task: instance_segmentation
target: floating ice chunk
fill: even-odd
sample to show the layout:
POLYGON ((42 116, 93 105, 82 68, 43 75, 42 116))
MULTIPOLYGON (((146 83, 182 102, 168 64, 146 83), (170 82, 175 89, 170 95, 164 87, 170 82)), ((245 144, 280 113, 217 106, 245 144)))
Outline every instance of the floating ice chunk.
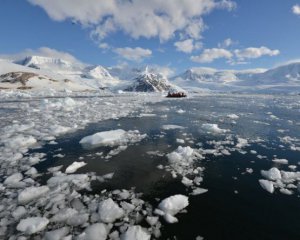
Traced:
POLYGON ((269 180, 274 180, 281 179, 281 174, 279 170, 276 168, 275 167, 271 168, 271 169, 267 171, 261 170, 261 175, 269 180))
POLYGON ((121 235, 121 240, 150 240, 151 235, 147 232, 148 231, 140 226, 136 225, 137 226, 130 226, 125 233, 121 235))
POLYGON ((168 124, 170 125, 163 125, 162 128, 164 130, 169 130, 180 129, 184 129, 184 127, 178 125, 174 125, 168 124))
POLYGON ((76 210, 72 208, 67 208, 60 210, 58 213, 53 216, 50 220, 52 222, 62 223, 67 221, 68 219, 72 217, 78 213, 77 210, 76 210))
POLYGON ((280 191, 282 194, 288 195, 292 195, 293 193, 294 192, 290 190, 285 188, 281 188, 280 191))
POLYGON ((237 142, 238 141, 236 145, 237 148, 242 148, 248 145, 248 140, 243 138, 237 138, 237 142))
POLYGON ((36 169, 37 168, 32 167, 26 171, 25 174, 31 176, 33 176, 37 174, 38 173, 36 169))
POLYGON ((12 213, 12 215, 16 221, 17 220, 19 219, 26 214, 27 211, 26 210, 23 206, 21 206, 17 207, 12 213))
POLYGON ((158 207, 161 210, 166 214, 169 214, 173 216, 175 215, 183 209, 187 207, 189 204, 188 197, 183 195, 177 194, 179 195, 174 195, 163 200, 161 202, 158 207))
POLYGON ((138 130, 132 131, 127 131, 127 132, 121 129, 116 129, 118 130, 115 130, 100 132, 90 136, 84 137, 80 142, 80 143, 84 149, 85 148, 89 149, 98 147, 103 146, 109 146, 113 147, 114 146, 125 145, 129 143, 135 143, 140 141, 146 137, 146 134, 141 135, 138 130))
POLYGON ((60 171, 60 169, 64 166, 62 165, 58 165, 60 166, 51 167, 47 169, 49 171, 47 172, 54 173, 60 171))
POLYGON ((159 218, 157 217, 153 217, 147 216, 146 219, 147 223, 152 226, 156 224, 157 223, 159 218))
POLYGON ((239 116, 235 114, 230 114, 226 116, 229 118, 232 119, 239 119, 239 116))
POLYGON ((293 181, 298 179, 299 177, 300 179, 300 172, 293 172, 281 171, 281 173, 283 180, 288 181, 293 181))
POLYGON ((79 226, 83 225, 87 222, 89 218, 89 214, 85 213, 86 214, 78 213, 80 214, 76 214, 67 219, 67 224, 71 226, 79 226))
POLYGON ((109 231, 108 227, 105 224, 101 223, 98 223, 91 225, 85 229, 84 234, 85 232, 85 236, 84 239, 87 240, 106 240, 108 235, 109 231))
POLYGON ((11 187, 18 186, 20 181, 23 179, 23 175, 20 173, 16 173, 11 175, 5 179, 4 184, 11 187))
POLYGON ((197 236, 195 240, 202 240, 205 239, 201 236, 197 236))
POLYGON ((73 174, 69 175, 55 176, 51 178, 47 181, 47 185, 51 187, 52 187, 66 183, 72 184, 70 183, 72 183, 78 186, 83 185, 88 182, 89 182, 89 178, 87 174, 73 174))
POLYGON ((190 147, 189 146, 185 147, 179 146, 176 150, 168 154, 167 155, 168 159, 171 164, 178 164, 185 165, 189 165, 190 162, 194 160, 191 159, 194 157, 194 150, 190 147))
POLYGON ((185 140, 183 139, 176 139, 177 144, 178 143, 183 144, 185 143, 185 140))
POLYGON ((158 116, 156 114, 146 113, 142 113, 138 116, 141 117, 153 117, 158 116))
POLYGON ((193 185, 193 180, 188 179, 187 177, 183 177, 181 182, 186 186, 188 187, 193 185))
POLYGON ((179 222, 178 221, 178 219, 172 215, 167 213, 164 215, 164 218, 166 222, 171 224, 179 222))
POLYGON ((18 225, 17 226, 17 230, 25 233, 26 234, 33 234, 40 231, 44 230, 47 225, 48 225, 49 221, 47 218, 39 217, 29 217, 31 218, 22 219, 18 225))
POLYGON ((262 188, 270 193, 273 193, 274 191, 274 185, 272 184, 275 184, 271 181, 262 179, 260 180, 259 181, 259 182, 262 188))
POLYGON ((65 173, 73 173, 75 172, 80 168, 86 165, 88 163, 82 162, 75 162, 77 161, 73 162, 70 166, 67 167, 65 173))
POLYGON ((64 238, 69 232, 69 227, 62 227, 62 228, 51 231, 45 233, 44 240, 60 240, 64 239, 64 238))
POLYGON ((100 220, 106 223, 112 223, 116 220, 124 216, 124 210, 118 206, 119 205, 110 198, 107 199, 102 201, 99 205, 98 211, 100 218, 100 220))
POLYGON ((23 147, 27 147, 31 146, 37 142, 37 141, 33 136, 29 136, 17 135, 17 136, 10 138, 4 143, 6 147, 8 147, 12 149, 18 149, 23 147))
POLYGON ((44 195, 49 191, 49 187, 47 186, 41 186, 39 187, 29 187, 20 192, 18 196, 18 203, 21 204, 26 204, 38 198, 39 198, 44 195))
POLYGON ((231 131, 227 129, 222 129, 218 127, 218 124, 214 124, 204 123, 206 124, 202 124, 202 128, 208 132, 211 133, 216 134, 220 134, 225 133, 231 131))
POLYGON ((50 133, 56 136, 64 134, 72 130, 70 127, 68 127, 57 125, 53 125, 55 126, 51 126, 50 129, 50 133))
POLYGON ((288 164, 288 160, 286 159, 280 159, 276 158, 272 160, 273 162, 281 164, 288 164))
POLYGON ((202 188, 195 188, 191 194, 192 195, 199 195, 207 192, 209 190, 202 188))
POLYGON ((177 113, 182 114, 186 112, 187 111, 182 110, 184 109, 181 109, 177 110, 177 113))

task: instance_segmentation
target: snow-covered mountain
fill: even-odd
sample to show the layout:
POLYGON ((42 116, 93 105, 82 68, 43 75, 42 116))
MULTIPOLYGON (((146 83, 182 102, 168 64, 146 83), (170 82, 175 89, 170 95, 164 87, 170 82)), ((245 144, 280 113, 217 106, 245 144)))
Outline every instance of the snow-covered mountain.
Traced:
POLYGON ((72 91, 80 91, 92 90, 94 89, 86 85, 81 84, 76 81, 65 78, 56 78, 56 74, 53 73, 52 76, 41 70, 24 66, 3 60, 0 60, 0 89, 9 89, 32 90, 49 90, 51 89, 59 91, 71 90, 72 91))
POLYGON ((175 85, 170 83, 166 77, 161 74, 153 73, 149 72, 148 68, 146 68, 146 70, 140 75, 134 79, 134 83, 125 89, 125 91, 138 92, 161 92, 173 90, 176 91, 180 91, 181 89, 175 85))
POLYGON ((29 56, 24 59, 14 62, 17 64, 42 71, 45 75, 58 79, 63 79, 67 78, 72 80, 78 83, 78 84, 85 85, 91 88, 97 89, 102 88, 111 88, 116 86, 120 84, 119 80, 111 76, 109 72, 103 67, 99 65, 89 65, 78 62, 71 62, 61 59, 47 57, 37 56, 29 56))
POLYGON ((232 91, 255 92, 300 92, 300 62, 296 63, 291 63, 268 70, 264 69, 254 69, 238 71, 234 70, 219 70, 211 68, 194 68, 186 70, 185 72, 171 78, 170 81, 160 73, 159 68, 155 68, 145 71, 141 68, 132 68, 127 66, 113 67, 105 67, 98 65, 90 65, 77 62, 71 62, 63 59, 37 56, 30 56, 18 61, 13 62, 6 60, 0 60, 0 88, 22 88, 20 89, 51 88, 56 89, 95 90, 106 88, 114 90, 126 89, 128 91, 143 91, 148 92, 167 91, 178 86, 184 89, 197 91, 202 90, 232 91))
POLYGON ((218 70, 210 68, 192 68, 172 78, 171 81, 182 87, 193 89, 201 88, 202 89, 226 91, 247 91, 251 92, 256 91, 260 92, 275 91, 300 91, 300 63, 293 63, 274 68, 269 70, 263 69, 255 69, 236 71, 238 70, 218 70))

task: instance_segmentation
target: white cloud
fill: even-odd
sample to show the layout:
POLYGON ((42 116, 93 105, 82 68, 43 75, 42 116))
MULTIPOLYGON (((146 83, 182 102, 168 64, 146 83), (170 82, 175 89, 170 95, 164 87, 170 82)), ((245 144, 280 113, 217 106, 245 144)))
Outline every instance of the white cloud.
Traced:
POLYGON ((292 8, 292 12, 296 15, 300 15, 300 5, 296 4, 298 5, 294 5, 292 8))
POLYGON ((173 75, 174 75, 175 71, 176 70, 167 66, 154 65, 150 65, 150 70, 156 73, 162 74, 163 75, 167 77, 169 77, 173 75))
POLYGON ((58 58, 71 62, 81 62, 69 53, 46 47, 42 47, 35 50, 33 49, 26 49, 23 51, 19 53, 8 55, 0 55, 0 59, 1 58, 12 60, 21 60, 28 56, 41 56, 45 57, 58 58))
POLYGON ((226 39, 222 42, 218 44, 218 47, 221 48, 227 48, 237 43, 230 38, 228 38, 226 39))
POLYGON ((192 61, 202 63, 210 63, 217 59, 223 58, 230 59, 233 55, 231 52, 225 49, 219 48, 213 48, 211 49, 206 49, 198 56, 192 56, 191 59, 192 61))
POLYGON ((236 49, 234 52, 237 58, 241 60, 246 59, 250 59, 250 58, 254 59, 255 58, 259 58, 266 55, 271 56, 275 56, 281 53, 280 52, 279 50, 272 50, 266 47, 262 46, 263 47, 257 48, 251 47, 240 50, 241 49, 236 49))
POLYGON ((102 39, 117 31, 121 31, 132 38, 137 39, 141 37, 148 38, 158 37, 161 41, 166 41, 172 38, 176 34, 182 33, 186 38, 201 39, 201 34, 205 27, 202 17, 217 8, 231 10, 235 8, 236 4, 230 0, 136 0, 78 0, 28 0, 31 4, 39 6, 44 9, 51 18, 57 21, 62 21, 70 19, 82 24, 93 29, 92 36, 102 39))
POLYGON ((193 39, 187 39, 187 40, 175 42, 174 45, 175 46, 177 51, 180 51, 186 53, 191 53, 193 50, 198 49, 202 47, 202 44, 199 42, 195 42, 195 44, 193 39))
POLYGON ((109 44, 107 43, 100 43, 98 46, 99 48, 105 50, 110 48, 109 44))
POLYGON ((126 47, 124 48, 118 48, 114 49, 114 52, 125 59, 132 61, 140 61, 147 57, 149 57, 152 55, 152 51, 148 49, 144 49, 139 47, 134 48, 126 47))

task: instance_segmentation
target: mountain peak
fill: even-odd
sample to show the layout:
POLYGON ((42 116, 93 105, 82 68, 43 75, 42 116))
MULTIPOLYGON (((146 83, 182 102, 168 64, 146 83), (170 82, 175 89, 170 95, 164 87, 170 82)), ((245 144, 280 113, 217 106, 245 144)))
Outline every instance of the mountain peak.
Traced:
POLYGON ((180 88, 170 83, 166 77, 164 75, 156 73, 149 73, 148 69, 147 67, 146 71, 134 79, 135 82, 132 85, 125 89, 125 91, 149 92, 158 92, 169 91, 173 89, 177 89, 179 90, 180 88))

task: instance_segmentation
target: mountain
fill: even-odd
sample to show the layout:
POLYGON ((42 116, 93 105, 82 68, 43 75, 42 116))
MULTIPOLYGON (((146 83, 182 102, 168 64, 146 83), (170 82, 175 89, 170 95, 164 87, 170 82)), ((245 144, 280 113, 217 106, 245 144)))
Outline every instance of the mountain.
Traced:
POLYGON ((81 85, 85 85, 91 88, 97 89, 102 88, 112 88, 119 85, 119 80, 111 76, 109 72, 103 67, 99 65, 89 65, 78 62, 72 62, 57 58, 44 57, 40 56, 29 56, 24 59, 14 62, 17 64, 42 71, 45 75, 58 79, 63 79, 67 78, 81 85))
POLYGON ((150 73, 147 66, 146 71, 134 79, 134 83, 125 89, 125 91, 138 92, 154 92, 175 91, 183 91, 183 90, 173 84, 170 83, 166 77, 161 74, 154 73, 150 73))
POLYGON ((184 86, 189 89, 200 89, 224 91, 235 91, 258 92, 272 92, 300 91, 300 63, 293 63, 274 68, 269 70, 263 69, 254 69, 238 71, 236 70, 220 70, 209 68, 192 68, 172 78, 171 81, 182 87, 184 86))
POLYGON ((67 90, 76 91, 80 91, 92 90, 94 89, 86 85, 79 84, 78 82, 65 78, 56 78, 54 73, 52 77, 46 74, 42 71, 38 69, 19 65, 12 62, 9 62, 4 60, 0 60, 0 89, 8 89, 31 90, 29 89, 36 90, 48 90, 52 89, 58 91, 63 91, 67 90))
POLYGON ((300 84, 300 63, 291 63, 286 65, 277 67, 269 70, 259 75, 257 75, 257 78, 261 81, 268 83, 282 83, 286 82, 286 83, 290 82, 294 82, 300 84))
POLYGON ((29 56, 25 58, 14 62, 6 60, 0 60, 0 88, 27 89, 35 89, 50 88, 60 90, 68 89, 73 90, 97 90, 105 88, 112 90, 118 90, 152 92, 168 91, 174 89, 184 89, 196 91, 217 91, 260 92, 264 93, 277 92, 300 92, 300 62, 292 63, 269 69, 254 69, 238 71, 236 70, 220 70, 200 67, 188 69, 183 73, 173 77, 169 80, 161 73, 159 67, 153 67, 145 71, 140 68, 132 68, 127 66, 111 67, 105 67, 98 65, 88 65, 77 61, 73 62, 62 59, 56 58, 36 56, 29 56))
POLYGON ((59 58, 55 58, 39 56, 28 56, 24 59, 16 61, 14 63, 18 64, 36 69, 53 70, 61 72, 70 72, 80 71, 84 65, 80 63, 70 62, 59 58))
POLYGON ((97 80, 97 83, 98 87, 102 88, 103 87, 112 87, 117 85, 121 83, 120 82, 117 78, 112 77, 108 70, 103 67, 99 65, 95 65, 97 66, 89 66, 83 69, 82 72, 81 77, 87 79, 93 79, 97 80))

